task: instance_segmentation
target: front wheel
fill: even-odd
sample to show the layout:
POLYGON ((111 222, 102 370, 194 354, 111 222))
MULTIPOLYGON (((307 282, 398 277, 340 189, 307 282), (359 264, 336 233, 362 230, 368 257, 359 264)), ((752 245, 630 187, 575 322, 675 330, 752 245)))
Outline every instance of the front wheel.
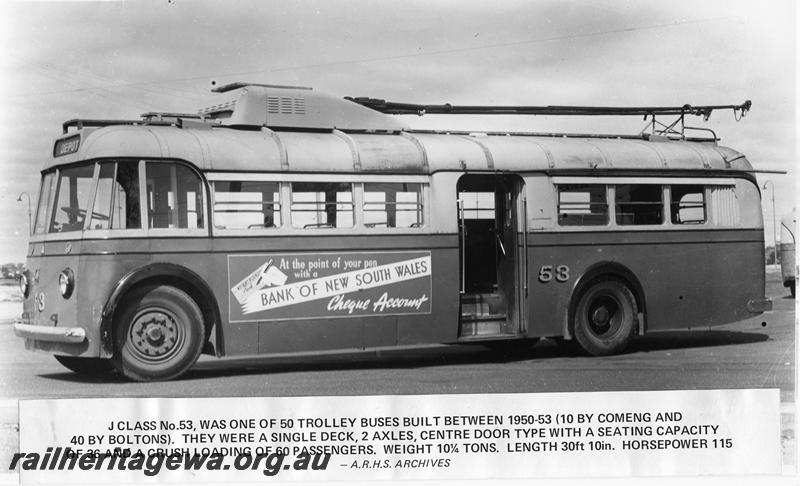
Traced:
POLYGON ((617 280, 600 280, 583 291, 576 307, 573 320, 574 328, 574 337, 580 347, 590 355, 599 356, 620 353, 626 348, 635 331, 638 310, 635 298, 628 286, 617 280))
POLYGON ((197 360, 202 350, 205 334, 202 314, 196 302, 185 292, 175 287, 164 285, 150 285, 135 290, 125 298, 125 302, 115 319, 114 339, 115 351, 113 362, 116 369, 130 379, 140 381, 168 380, 177 377, 187 371, 197 360))

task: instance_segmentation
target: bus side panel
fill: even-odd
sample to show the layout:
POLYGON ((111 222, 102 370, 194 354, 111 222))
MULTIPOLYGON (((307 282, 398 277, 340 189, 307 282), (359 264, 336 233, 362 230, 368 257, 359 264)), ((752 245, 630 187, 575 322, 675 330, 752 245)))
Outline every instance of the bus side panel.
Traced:
MULTIPOLYGON (((459 255, 457 246, 450 249, 434 250, 433 255, 432 284, 432 314, 421 316, 402 315, 397 317, 397 344, 402 345, 455 342, 458 338, 460 306, 459 284, 459 255)), ((456 244, 455 235, 452 244, 456 244)))
MULTIPOLYGON (((420 290, 431 303, 430 312, 381 316, 375 314, 358 317, 341 316, 322 318, 297 318, 290 320, 262 322, 257 324, 259 331, 259 354, 283 353, 396 346, 403 345, 453 342, 457 339, 458 327, 458 294, 457 281, 453 281, 452 276, 458 274, 457 250, 431 250, 432 271, 430 287, 423 282, 425 289, 420 290)), ((356 298, 357 294, 351 294, 347 297, 356 298)), ((230 349, 230 354, 237 352, 230 349)))
MULTIPOLYGON (((270 238, 214 238, 215 272, 206 277, 217 298, 224 323, 223 328, 226 355, 271 354, 451 342, 457 341, 458 325, 458 241, 456 235, 432 235, 422 233, 413 235, 328 236, 278 236, 270 238), (256 318, 248 322, 239 322, 250 317, 238 315, 234 308, 241 306, 233 297, 231 288, 244 278, 255 262, 319 258, 324 258, 382 259, 388 255, 401 260, 430 255, 431 267, 429 276, 409 281, 408 285, 416 290, 416 296, 426 300, 420 311, 397 312, 387 311, 382 314, 374 310, 376 296, 386 291, 389 298, 394 297, 391 285, 377 287, 379 291, 374 293, 367 310, 355 310, 351 316, 345 312, 319 312, 320 305, 331 305, 331 298, 319 299, 310 303, 292 305, 284 314, 286 318, 268 319, 256 318), (245 269, 236 270, 236 259, 248 259, 245 269)), ((367 300, 361 292, 352 292, 341 297, 353 300, 367 300)), ((288 284, 305 280, 310 277, 297 277, 289 271, 288 284)), ((269 315, 255 312, 254 316, 269 315)))
POLYGON ((747 307, 749 300, 764 299, 763 241, 760 230, 702 230, 698 231, 586 232, 557 233, 534 233, 529 236, 529 249, 531 291, 529 336, 555 336, 564 334, 573 291, 579 278, 596 265, 617 264, 630 270, 642 286, 646 317, 647 330, 671 329, 718 325, 752 317, 747 307), (548 268, 552 269, 552 278, 548 274, 548 268))
MULTIPOLYGON (((86 327, 90 346, 65 352, 85 356, 99 356, 99 315, 114 288, 125 275, 152 263, 165 262, 184 267, 195 273, 209 285, 216 297, 222 319, 225 355, 252 355, 266 353, 284 353, 431 343, 456 342, 458 332, 458 251, 456 235, 430 235, 421 233, 414 235, 337 236, 250 238, 136 238, 82 241, 81 268, 76 271, 77 289, 73 299, 80 299, 81 304, 75 312, 81 314, 64 324, 86 327), (390 254, 431 255, 431 274, 420 292, 431 302, 428 310, 414 314, 319 317, 302 315, 302 308, 289 320, 228 322, 231 288, 236 283, 229 280, 229 259, 231 255, 255 255, 267 257, 277 254, 318 255, 335 252, 357 255, 390 254), (91 272, 91 282, 84 268, 102 268, 103 272, 91 272)), ((44 280, 54 282, 52 293, 48 292, 48 300, 60 303, 61 298, 56 295, 57 270, 54 275, 43 276, 44 280)), ((64 243, 60 242, 47 252, 63 251, 64 243)), ((69 260, 76 260, 77 246, 69 260)))

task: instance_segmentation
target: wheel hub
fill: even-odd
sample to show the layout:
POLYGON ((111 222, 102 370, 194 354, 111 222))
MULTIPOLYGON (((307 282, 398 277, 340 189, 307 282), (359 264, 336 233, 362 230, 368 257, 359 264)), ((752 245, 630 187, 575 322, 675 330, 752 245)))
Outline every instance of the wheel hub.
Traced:
POLYGON ((607 295, 599 295, 593 301, 588 310, 587 317, 590 328, 596 336, 604 337, 614 333, 619 326, 621 319, 619 302, 611 296, 607 295))
POLYGON ((150 343, 155 344, 160 343, 163 339, 164 335, 159 325, 151 323, 147 325, 144 333, 150 343))
POLYGON ((594 310, 592 317, 593 324, 597 326, 604 326, 608 323, 610 318, 610 314, 608 310, 605 306, 601 306, 594 310))
POLYGON ((131 327, 131 343, 136 354, 145 359, 162 359, 168 357, 178 348, 177 344, 181 336, 180 328, 174 316, 169 313, 158 311, 145 311, 136 317, 131 327))

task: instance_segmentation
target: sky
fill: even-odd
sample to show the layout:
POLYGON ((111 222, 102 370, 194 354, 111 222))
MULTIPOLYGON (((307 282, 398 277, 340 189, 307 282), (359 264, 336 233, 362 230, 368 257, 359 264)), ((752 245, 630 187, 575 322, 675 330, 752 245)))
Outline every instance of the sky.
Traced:
MULTIPOLYGON (((744 120, 735 121, 731 112, 715 112, 707 123, 693 119, 692 124, 714 129, 724 144, 744 153, 757 169, 788 171, 788 175, 759 174, 759 182, 773 181, 764 192, 765 239, 772 244, 771 192, 774 188, 777 221, 795 205, 797 138, 796 98, 797 72, 796 9, 794 0, 726 1, 695 0, 687 1, 614 0, 456 1, 411 0, 243 1, 156 0, 116 2, 0 2, 0 88, 3 98, 0 121, 0 263, 25 260, 28 228, 25 192, 35 202, 41 168, 64 121, 75 118, 134 119, 146 111, 191 111, 215 103, 210 86, 238 81, 309 86, 337 96, 366 96, 415 103, 626 106, 736 104, 750 98, 754 107, 744 120)), ((645 123, 640 119, 537 117, 409 117, 403 117, 415 128, 639 133, 645 123)))

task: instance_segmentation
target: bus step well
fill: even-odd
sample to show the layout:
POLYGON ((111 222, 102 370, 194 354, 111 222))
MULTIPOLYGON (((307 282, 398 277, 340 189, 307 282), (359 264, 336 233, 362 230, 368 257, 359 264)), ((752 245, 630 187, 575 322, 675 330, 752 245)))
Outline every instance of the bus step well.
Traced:
POLYGON ((506 333, 508 323, 505 300, 502 295, 495 293, 475 293, 462 296, 461 303, 461 337, 498 335, 506 333))
POLYGON ((490 336, 503 335, 507 333, 505 332, 506 322, 504 315, 502 319, 473 321, 462 320, 462 323, 460 339, 473 337, 473 338, 490 336))
POLYGON ((469 293, 461 296, 461 310, 462 318, 469 316, 474 316, 479 317, 491 315, 502 315, 504 319, 506 312, 506 303, 504 297, 498 293, 469 293))

